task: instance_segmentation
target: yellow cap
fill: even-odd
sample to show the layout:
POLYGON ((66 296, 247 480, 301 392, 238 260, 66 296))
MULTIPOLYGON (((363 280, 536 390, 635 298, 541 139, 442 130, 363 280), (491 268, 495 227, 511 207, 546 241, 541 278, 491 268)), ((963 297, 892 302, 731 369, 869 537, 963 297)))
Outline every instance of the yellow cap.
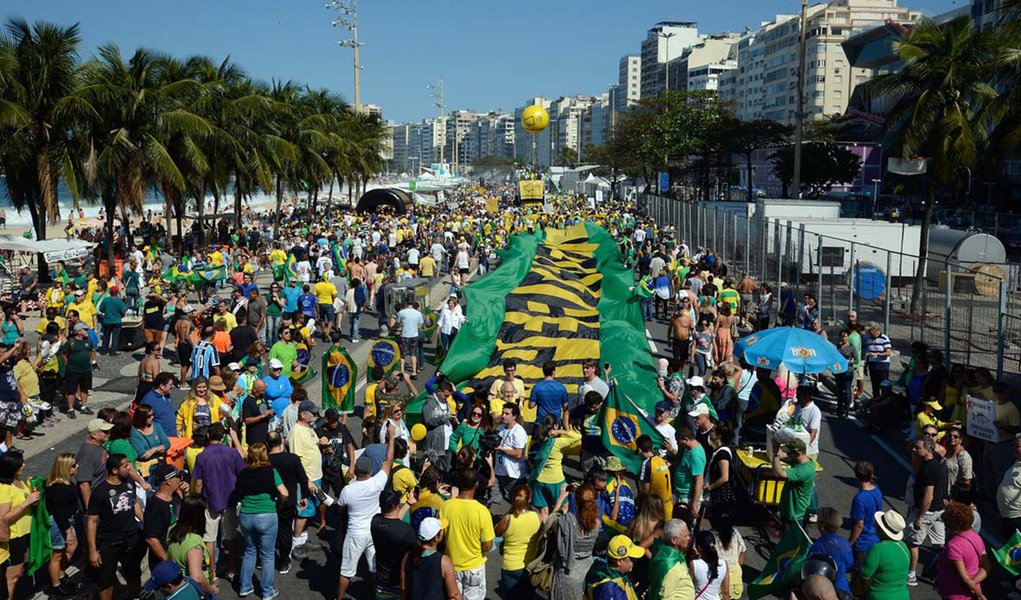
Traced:
POLYGON ((640 558, 645 556, 645 549, 642 547, 633 543, 629 537, 625 535, 617 535, 610 540, 607 549, 607 557, 618 560, 626 557, 635 558, 640 558))

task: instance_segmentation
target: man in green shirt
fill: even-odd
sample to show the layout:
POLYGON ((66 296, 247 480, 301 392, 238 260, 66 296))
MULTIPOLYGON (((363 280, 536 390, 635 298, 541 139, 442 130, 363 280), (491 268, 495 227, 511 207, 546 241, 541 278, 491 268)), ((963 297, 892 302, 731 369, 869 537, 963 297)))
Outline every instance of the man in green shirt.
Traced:
POLYGON ((780 479, 785 481, 779 504, 782 519, 785 523, 804 520, 812 499, 815 480, 815 463, 808 457, 807 448, 803 440, 795 439, 794 441, 777 448, 772 461, 772 471, 780 479), (785 468, 781 461, 789 457, 790 466, 785 468))
POLYGON ((110 287, 108 296, 101 302, 99 309, 102 315, 102 344, 98 352, 112 356, 116 356, 120 345, 120 335, 122 327, 123 319, 127 311, 127 306, 121 298, 117 287, 110 287))
POLYGON ((692 522, 696 519, 701 502, 704 483, 704 475, 706 467, 706 456, 703 448, 696 438, 693 431, 687 425, 682 425, 677 429, 676 436, 680 456, 673 474, 674 492, 678 505, 673 512, 677 516, 692 522))
POLYGON ((662 539, 655 539, 652 548, 652 557, 649 569, 649 600, 665 600, 675 598, 692 598, 696 595, 693 582, 685 561, 684 551, 690 544, 691 536, 685 523, 679 519, 670 519, 664 523, 662 539))
POLYGON ((279 332, 279 340, 271 347, 268 358, 279 360, 283 366, 283 375, 290 377, 293 365, 295 366, 297 358, 297 345, 293 341, 293 332, 289 326, 285 325, 280 327, 279 332))
POLYGON ((73 337, 60 348, 65 357, 64 392, 67 400, 68 418, 75 418, 74 408, 75 400, 79 401, 83 414, 93 414, 86 406, 89 391, 92 387, 92 355, 94 348, 88 334, 88 328, 84 323, 78 322, 73 327, 73 337))

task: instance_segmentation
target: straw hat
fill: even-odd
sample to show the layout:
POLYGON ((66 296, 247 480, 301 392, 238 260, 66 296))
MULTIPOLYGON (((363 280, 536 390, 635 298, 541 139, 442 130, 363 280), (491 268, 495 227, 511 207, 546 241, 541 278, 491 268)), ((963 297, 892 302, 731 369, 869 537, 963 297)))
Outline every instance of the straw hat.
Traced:
POLYGON ((903 532, 906 526, 905 520, 899 513, 894 510, 889 510, 884 512, 882 511, 875 513, 874 517, 876 524, 886 535, 890 540, 899 541, 903 539, 903 532))

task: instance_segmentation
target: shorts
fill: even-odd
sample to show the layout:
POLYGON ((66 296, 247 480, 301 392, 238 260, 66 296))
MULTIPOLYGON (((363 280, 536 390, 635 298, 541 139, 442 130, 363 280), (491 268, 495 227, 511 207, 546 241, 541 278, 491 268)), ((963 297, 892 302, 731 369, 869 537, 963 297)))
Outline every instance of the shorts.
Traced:
POLYGON ((16 428, 18 424, 24 417, 22 410, 22 405, 20 401, 15 400, 0 401, 0 426, 12 429, 16 428))
POLYGON ((144 331, 144 336, 147 343, 155 342, 158 343, 162 343, 165 335, 165 331, 160 329, 153 329, 146 328, 144 331))
POLYGON ((67 371, 64 377, 64 393, 68 396, 74 395, 79 388, 83 392, 87 392, 91 390, 93 385, 92 371, 82 373, 67 371))
POLYGON ((319 307, 321 318, 324 322, 331 323, 335 320, 336 316, 336 310, 332 304, 319 304, 319 307))
POLYGON ((24 563, 28 554, 30 543, 30 535, 26 534, 9 540, 8 544, 10 555, 9 566, 17 566, 24 563))
POLYGON ((232 540, 236 538, 239 530, 239 523, 236 509, 232 508, 228 508, 214 514, 207 509, 205 514, 206 520, 206 531, 203 537, 203 541, 209 543, 215 543, 219 532, 224 541, 232 540))
POLYGON ((376 572, 375 551, 371 535, 368 531, 363 534, 357 534, 353 533, 349 530, 343 542, 341 576, 350 579, 356 575, 358 563, 363 553, 365 554, 371 574, 376 572))
POLYGON ((418 352, 419 338, 417 337, 402 337, 400 339, 400 349, 402 358, 409 357, 416 357, 418 352))
MULTIPOLYGON (((310 496, 312 497, 306 498, 307 502, 306 508, 297 512, 297 516, 301 518, 310 518, 315 516, 320 503, 318 499, 315 495, 310 496)), ((311 481, 311 483, 321 488, 322 484, 322 479, 311 481)), ((302 498, 301 494, 299 489, 297 500, 299 503, 302 498)))
POLYGON ((865 381, 864 366, 860 365, 853 369, 852 376, 852 385, 855 385, 859 382, 865 381))
POLYGON ((182 341, 177 344, 178 361, 180 365, 185 368, 192 366, 191 357, 193 347, 191 343, 186 341, 182 341))
POLYGON ((455 571, 455 578, 463 600, 484 600, 486 597, 486 581, 485 564, 473 570, 465 571, 455 571))
POLYGON ((912 510, 909 515, 904 541, 910 547, 922 546, 926 540, 930 541, 933 547, 943 547, 945 540, 945 526, 941 518, 943 511, 928 511, 921 516, 921 527, 917 530, 914 525, 918 515, 917 510, 912 510))
POLYGON ((116 585, 118 581, 117 574, 118 562, 121 566, 126 581, 137 581, 141 579, 141 563, 147 551, 147 546, 139 541, 138 533, 133 533, 125 541, 100 548, 101 564, 99 568, 95 569, 90 567, 88 571, 100 590, 106 589, 116 585))
POLYGON ((740 300, 741 306, 746 307, 751 307, 753 303, 753 294, 740 294, 740 300))
POLYGON ((460 275, 467 275, 469 272, 469 268, 463 267, 459 267, 458 271, 460 275))
MULTIPOLYGON (((66 532, 61 530, 54 519, 51 519, 50 535, 51 547, 55 550, 62 550, 66 548, 69 540, 68 536, 65 536, 66 532)), ((74 525, 70 528, 71 534, 70 539, 76 539, 75 536, 74 525)))
POLYGON ((539 509, 544 508, 554 508, 562 487, 566 482, 562 482, 554 484, 538 482, 533 483, 532 506, 539 509))

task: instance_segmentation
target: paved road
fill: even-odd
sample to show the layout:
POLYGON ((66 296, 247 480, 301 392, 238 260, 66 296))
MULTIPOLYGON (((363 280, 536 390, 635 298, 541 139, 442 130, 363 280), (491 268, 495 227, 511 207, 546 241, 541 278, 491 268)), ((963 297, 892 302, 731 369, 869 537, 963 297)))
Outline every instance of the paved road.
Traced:
MULTIPOLYGON (((821 397, 818 401, 823 410, 820 460, 825 470, 818 476, 817 485, 821 506, 834 506, 846 516, 855 487, 853 465, 857 460, 868 459, 875 465, 877 480, 889 506, 904 513, 905 507, 903 500, 908 467, 903 450, 892 443, 870 435, 854 420, 837 419, 829 398, 821 397)), ((335 548, 335 532, 330 528, 323 541, 312 534, 310 543, 293 563, 291 572, 277 578, 277 585, 284 598, 311 597, 334 598, 340 563, 335 548)), ((25 444, 28 458, 28 474, 46 473, 55 455, 61 452, 75 452, 84 436, 85 419, 80 417, 75 421, 65 420, 43 437, 25 444)), ((134 390, 134 373, 140 354, 101 359, 102 368, 97 376, 99 383, 93 402, 96 409, 105 405, 126 405, 134 390)), ((768 557, 770 545, 760 529, 752 524, 740 528, 748 545, 744 575, 747 582, 756 576, 768 557)), ((657 350, 657 356, 666 356, 666 326, 659 322, 651 322, 649 326, 650 337, 657 350)), ((498 550, 494 550, 487 565, 487 576, 491 597, 495 598, 495 588, 500 576, 498 550)), ((366 579, 357 579, 351 587, 349 597, 363 599, 375 597, 366 579)), ((931 585, 924 582, 910 592, 913 599, 938 598, 931 585)), ((364 364, 368 349, 367 342, 352 346, 352 355, 359 364, 364 364)), ((376 326, 375 318, 363 318, 364 338, 373 340, 376 326)), ((236 588, 232 589, 221 580, 221 598, 228 600, 237 599, 236 588)), ((360 420, 357 413, 348 425, 356 438, 360 438, 360 420)), ((319 398, 319 383, 318 378, 308 385, 310 398, 319 398)), ((438 286, 433 295, 436 304, 442 299, 446 286, 438 286)), ((499 515, 506 511, 506 504, 498 504, 492 512, 499 515)), ((431 375, 434 367, 430 364, 418 382, 431 375)), ((175 400, 182 401, 184 392, 174 391, 175 400)), ((319 344, 316 361, 325 345, 319 344)), ((570 476, 578 474, 568 464, 570 476)), ((432 354, 431 344, 426 351, 427 358, 432 354)), ((808 533, 815 535, 814 527, 808 533)))

